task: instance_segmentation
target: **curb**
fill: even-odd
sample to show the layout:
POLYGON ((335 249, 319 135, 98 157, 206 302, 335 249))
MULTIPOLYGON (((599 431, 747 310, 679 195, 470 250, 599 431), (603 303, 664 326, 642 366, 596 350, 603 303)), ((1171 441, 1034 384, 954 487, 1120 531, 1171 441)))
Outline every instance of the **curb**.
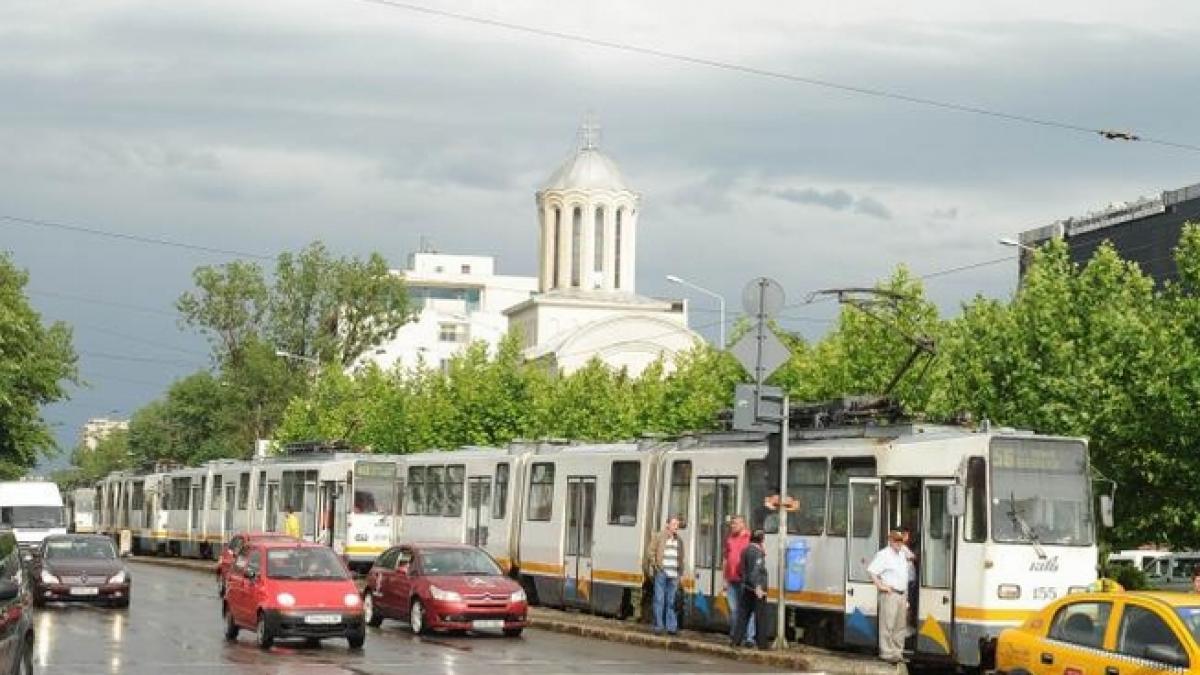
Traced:
MULTIPOLYGON (((825 652, 821 650, 791 650, 783 652, 737 649, 713 640, 675 636, 657 635, 618 621, 589 615, 575 619, 573 614, 539 607, 530 607, 529 626, 557 633, 672 651, 710 655, 734 661, 778 667, 791 671, 816 671, 846 675, 897 675, 897 668, 875 660, 825 652)), ((211 574, 215 572, 216 562, 181 558, 134 556, 128 559, 134 563, 160 566, 211 574)))

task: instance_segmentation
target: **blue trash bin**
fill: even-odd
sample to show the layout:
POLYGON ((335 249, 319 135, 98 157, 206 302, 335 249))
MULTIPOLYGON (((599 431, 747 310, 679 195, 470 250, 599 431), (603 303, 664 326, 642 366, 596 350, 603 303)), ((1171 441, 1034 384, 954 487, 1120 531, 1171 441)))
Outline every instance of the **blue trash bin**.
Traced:
POLYGON ((786 568, 785 589, 789 592, 796 592, 804 590, 805 584, 805 574, 809 549, 806 539, 794 539, 789 542, 786 552, 786 568))

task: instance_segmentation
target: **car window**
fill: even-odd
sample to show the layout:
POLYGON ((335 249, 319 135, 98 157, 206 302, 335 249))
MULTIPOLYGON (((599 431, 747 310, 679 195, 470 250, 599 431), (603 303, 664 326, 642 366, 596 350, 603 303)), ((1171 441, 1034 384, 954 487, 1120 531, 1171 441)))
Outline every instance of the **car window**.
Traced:
POLYGON ((1118 652, 1128 656, 1163 661, 1162 656, 1171 657, 1170 664, 1187 667, 1188 659, 1185 651, 1177 635, 1163 619, 1153 612, 1135 605, 1126 605, 1120 623, 1117 646, 1118 652))
POLYGON ((0 533, 0 576, 15 581, 20 582, 21 565, 17 540, 11 532, 0 533))
POLYGON ((481 550, 467 549, 434 549, 422 551, 421 556, 421 572, 428 575, 498 575, 503 574, 491 557, 481 550))
POLYGON ((116 558, 116 552, 110 540, 98 539, 46 539, 43 549, 43 555, 47 560, 78 559, 107 560, 116 558))
POLYGON ((243 556, 245 562, 243 566, 246 573, 247 573, 257 576, 261 567, 261 554, 259 550, 251 550, 246 553, 243 556))
POLYGON ((389 569, 394 566, 394 562, 398 554, 398 549, 390 549, 381 555, 376 562, 376 566, 382 569, 389 569))
POLYGON ((396 566, 397 568, 411 564, 413 557, 413 553, 411 549, 407 548, 401 548, 396 560, 396 566))
POLYGON ((1078 602, 1067 604, 1058 610, 1051 625, 1048 638, 1078 645, 1102 649, 1112 607, 1111 602, 1078 602))
POLYGON ((236 555, 240 552, 242 545, 242 539, 240 536, 236 536, 230 540, 229 546, 229 550, 236 555))

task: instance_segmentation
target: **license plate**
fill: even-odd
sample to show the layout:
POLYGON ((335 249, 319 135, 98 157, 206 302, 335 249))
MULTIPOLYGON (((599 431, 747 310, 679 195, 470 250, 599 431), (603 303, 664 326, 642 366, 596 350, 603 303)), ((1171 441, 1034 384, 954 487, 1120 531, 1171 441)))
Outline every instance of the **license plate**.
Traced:
POLYGON ((307 624, 328 625, 341 623, 342 619, 341 615, 335 614, 313 614, 304 616, 304 622, 307 624))
POLYGON ((472 628, 481 630, 490 629, 504 629, 504 620, 474 620, 472 623, 472 628))
POLYGON ((77 596, 95 596, 99 594, 99 589, 94 587, 73 587, 69 589, 70 595, 77 596))

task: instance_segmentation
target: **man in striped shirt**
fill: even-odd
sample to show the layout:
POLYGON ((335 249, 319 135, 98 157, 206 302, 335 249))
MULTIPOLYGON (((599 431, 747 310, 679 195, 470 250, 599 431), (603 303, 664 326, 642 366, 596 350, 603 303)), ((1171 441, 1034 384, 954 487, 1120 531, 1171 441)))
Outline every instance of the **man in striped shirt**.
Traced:
POLYGON ((685 568, 683 543, 677 532, 681 522, 679 516, 671 516, 667 521, 665 528, 656 534, 652 542, 650 567, 653 575, 653 629, 658 634, 665 629, 667 633, 674 635, 678 630, 678 620, 675 609, 675 601, 680 579, 685 568))

